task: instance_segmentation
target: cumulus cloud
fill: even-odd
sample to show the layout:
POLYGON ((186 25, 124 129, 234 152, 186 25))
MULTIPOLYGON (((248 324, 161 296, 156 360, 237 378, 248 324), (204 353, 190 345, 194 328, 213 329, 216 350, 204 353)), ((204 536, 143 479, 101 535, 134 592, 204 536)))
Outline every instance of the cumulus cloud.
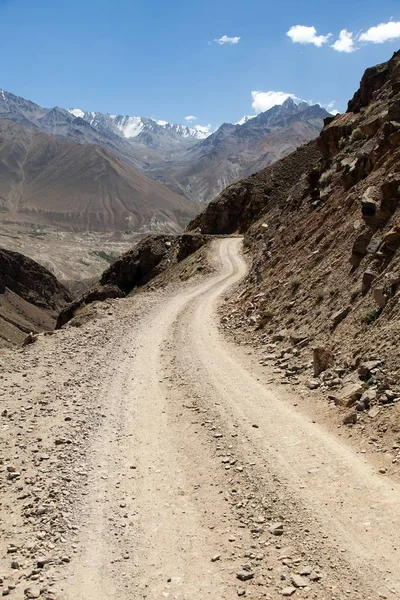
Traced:
POLYGON ((283 104, 288 98, 295 100, 300 100, 294 94, 282 92, 283 91, 269 91, 265 92, 261 91, 252 91, 251 93, 253 101, 252 106, 253 109, 257 114, 268 110, 274 106, 283 104))
POLYGON ((306 44, 312 44, 316 46, 316 47, 320 47, 327 43, 332 34, 322 35, 317 35, 317 31, 315 27, 311 26, 296 25, 291 27, 286 33, 287 36, 290 37, 293 43, 306 44))
POLYGON ((193 128, 198 132, 206 135, 210 135, 208 134, 212 133, 212 128, 210 124, 204 126, 198 125, 197 125, 193 128))
POLYGON ((193 121, 197 120, 197 117, 192 115, 189 115, 185 117, 185 120, 189 122, 193 122, 193 121))
POLYGON ((229 44, 233 45, 239 43, 239 42, 241 38, 240 36, 230 37, 226 35, 221 36, 223 37, 214 40, 214 42, 215 42, 220 45, 229 44))
POLYGON ((353 33, 345 29, 344 29, 339 32, 339 37, 331 47, 338 52, 350 53, 355 51, 357 49, 354 43, 353 33))
POLYGON ((366 32, 361 34, 359 38, 360 41, 375 43, 384 43, 384 42, 400 38, 400 21, 388 21, 390 22, 380 24, 376 26, 369 28, 366 32))

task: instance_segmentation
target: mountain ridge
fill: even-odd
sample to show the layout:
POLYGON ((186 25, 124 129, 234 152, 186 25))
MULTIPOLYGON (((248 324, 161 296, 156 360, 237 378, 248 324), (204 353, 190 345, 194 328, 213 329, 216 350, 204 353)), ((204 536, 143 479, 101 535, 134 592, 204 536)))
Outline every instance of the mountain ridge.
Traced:
POLYGON ((99 145, 85 145, 47 134, 37 129, 24 127, 6 120, 0 120, 0 220, 32 226, 51 226, 74 231, 117 231, 132 230, 145 232, 150 230, 177 233, 197 211, 196 205, 183 196, 178 195, 154 181, 99 145))

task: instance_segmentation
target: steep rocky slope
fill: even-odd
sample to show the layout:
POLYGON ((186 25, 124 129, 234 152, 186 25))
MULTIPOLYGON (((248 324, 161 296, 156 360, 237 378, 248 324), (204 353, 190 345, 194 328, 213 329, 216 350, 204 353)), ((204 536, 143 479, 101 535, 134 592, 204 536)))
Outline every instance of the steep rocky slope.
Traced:
POLYGON ((196 204, 170 190, 129 166, 99 146, 78 144, 48 135, 39 131, 17 125, 6 120, 0 120, 0 219, 9 222, 31 224, 36 226, 51 225, 63 229, 79 231, 92 230, 102 231, 121 230, 178 232, 197 212, 196 204))
POLYGON ((264 351, 263 361, 275 363, 276 372, 283 382, 297 383, 303 378, 309 387, 323 390, 331 401, 349 408, 357 404, 358 411, 344 417, 352 422, 367 408, 375 403, 371 416, 400 396, 400 373, 398 361, 400 339, 400 51, 386 63, 367 70, 345 114, 328 119, 317 141, 320 152, 319 161, 313 143, 264 171, 227 189, 189 227, 203 232, 244 231, 251 265, 249 274, 224 309, 224 327, 234 332, 240 331, 254 343, 260 343, 264 351), (293 177, 284 176, 292 169, 293 177))
POLYGON ((159 168, 155 167, 150 170, 151 174, 167 184, 175 182, 176 188, 189 197, 204 203, 209 202, 230 183, 272 164, 305 143, 317 137, 323 125, 323 119, 329 116, 329 113, 318 105, 311 106, 304 102, 296 105, 290 97, 281 106, 277 106, 240 125, 224 124, 214 133, 172 161, 166 163, 159 168))
POLYGON ((71 301, 71 296, 65 287, 61 285, 53 275, 43 267, 34 261, 18 253, 0 249, 0 347, 9 346, 23 341, 30 332, 36 332, 54 329, 55 317, 66 304, 71 301))

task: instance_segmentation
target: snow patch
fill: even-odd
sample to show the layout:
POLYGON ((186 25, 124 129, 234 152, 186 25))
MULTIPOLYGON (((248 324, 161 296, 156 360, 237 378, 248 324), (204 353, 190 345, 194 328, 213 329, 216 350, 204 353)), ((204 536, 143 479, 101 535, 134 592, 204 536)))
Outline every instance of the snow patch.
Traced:
POLYGON ((126 139, 137 137, 145 127, 141 117, 123 117, 119 120, 116 120, 115 123, 118 129, 123 135, 126 139))
POLYGON ((258 115, 245 115, 245 116, 241 118, 238 122, 235 123, 235 125, 242 125, 246 123, 250 120, 256 117, 258 115))

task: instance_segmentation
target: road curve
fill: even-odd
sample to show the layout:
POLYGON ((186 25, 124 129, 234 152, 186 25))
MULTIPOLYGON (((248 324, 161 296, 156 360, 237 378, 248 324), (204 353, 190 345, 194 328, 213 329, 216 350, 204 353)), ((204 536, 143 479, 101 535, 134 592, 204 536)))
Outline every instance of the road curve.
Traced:
MULTIPOLYGON (((376 474, 375 470, 344 443, 293 407, 292 397, 266 385, 243 350, 226 341, 218 328, 217 308, 227 290, 245 275, 246 267, 241 254, 241 239, 228 237, 214 242, 218 271, 206 279, 166 294, 120 343, 114 378, 99 390, 98 402, 104 409, 104 422, 88 443, 89 477, 80 507, 81 520, 77 551, 79 559, 72 561, 68 576, 60 586, 60 598, 88 600, 124 598, 229 599, 246 593, 254 598, 279 598, 283 592, 296 598, 337 599, 400 598, 400 573, 397 548, 400 519, 400 487, 376 474), (284 532, 278 537, 272 535, 269 528, 279 521, 284 532)), ((133 320, 133 310, 127 300, 115 319, 133 320)))

